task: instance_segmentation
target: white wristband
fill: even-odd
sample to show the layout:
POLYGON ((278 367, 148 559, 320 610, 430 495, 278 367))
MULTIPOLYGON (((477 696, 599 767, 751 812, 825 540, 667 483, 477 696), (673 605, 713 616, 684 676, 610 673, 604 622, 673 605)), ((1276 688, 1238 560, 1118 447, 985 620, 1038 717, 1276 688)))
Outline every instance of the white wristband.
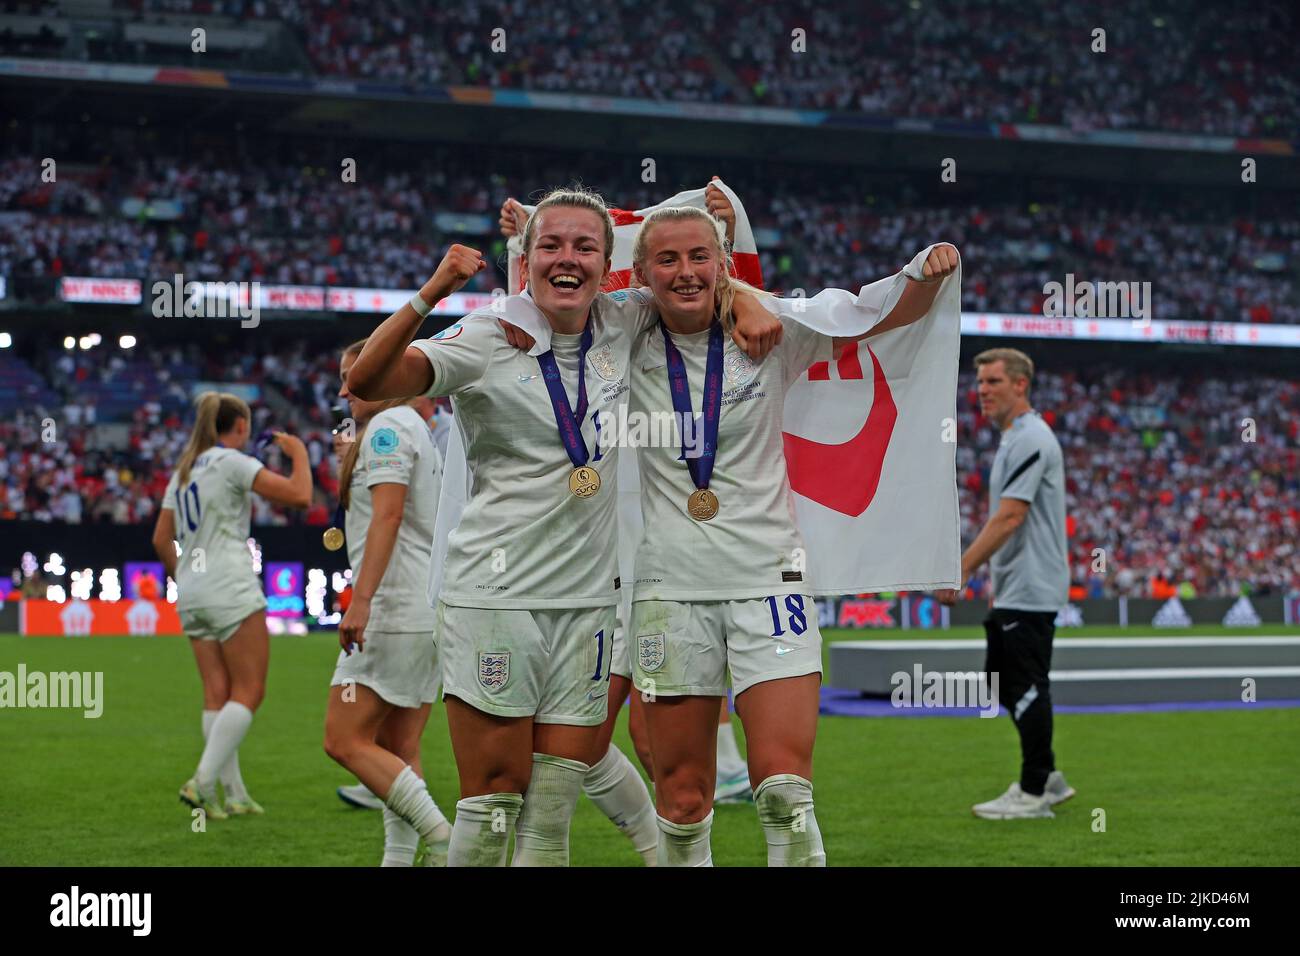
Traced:
POLYGON ((426 317, 432 311, 433 307, 425 302, 418 292, 410 299, 410 305, 417 315, 422 318, 426 317))

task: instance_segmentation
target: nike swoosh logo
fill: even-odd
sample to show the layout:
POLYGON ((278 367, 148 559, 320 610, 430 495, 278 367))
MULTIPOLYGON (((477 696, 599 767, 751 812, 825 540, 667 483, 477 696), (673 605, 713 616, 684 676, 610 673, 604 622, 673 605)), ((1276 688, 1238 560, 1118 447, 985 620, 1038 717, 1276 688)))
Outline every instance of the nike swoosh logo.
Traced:
MULTIPOLYGON (((898 412, 883 369, 874 351, 863 341, 858 346, 867 348, 873 364, 874 399, 862 429, 852 438, 840 444, 827 444, 784 433, 784 447, 791 489, 801 495, 850 517, 860 516, 870 505, 878 488, 886 452, 897 421, 898 412)), ((845 351, 837 363, 841 380, 863 379, 857 348, 845 351)))
POLYGON ((519 375, 518 378, 520 382, 527 382, 534 379, 538 377, 540 373, 535 373, 531 375, 519 375))
POLYGON ((1021 622, 1017 621, 1016 622, 1010 623, 1003 625, 1002 630, 1008 630, 1013 629, 1019 626, 1021 622))
POLYGON ((783 647, 779 647, 775 649, 778 656, 783 656, 793 651, 795 648, 783 647))

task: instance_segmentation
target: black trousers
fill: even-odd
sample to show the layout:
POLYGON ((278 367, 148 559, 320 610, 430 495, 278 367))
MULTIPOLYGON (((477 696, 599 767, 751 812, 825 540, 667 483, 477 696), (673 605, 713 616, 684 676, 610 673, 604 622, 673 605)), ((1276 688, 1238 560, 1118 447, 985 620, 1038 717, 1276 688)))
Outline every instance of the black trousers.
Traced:
POLYGON ((1052 740, 1053 722, 1050 694, 1049 676, 1056 613, 994 608, 984 622, 987 641, 986 670, 990 684, 997 674, 999 702, 1010 714, 1019 734, 1022 758, 1020 785, 1024 793, 1042 795, 1047 777, 1055 768, 1052 740))

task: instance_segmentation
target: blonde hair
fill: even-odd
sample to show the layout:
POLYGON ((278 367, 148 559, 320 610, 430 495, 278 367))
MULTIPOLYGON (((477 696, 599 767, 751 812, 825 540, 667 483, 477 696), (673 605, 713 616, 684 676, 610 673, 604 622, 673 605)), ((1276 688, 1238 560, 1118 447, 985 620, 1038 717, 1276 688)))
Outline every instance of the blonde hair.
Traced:
POLYGON ((746 283, 732 274, 733 262, 727 243, 725 223, 705 210, 691 206, 673 206, 656 210, 645 217, 635 238, 632 256, 634 267, 645 273, 645 264, 649 254, 649 234, 655 225, 665 222, 697 221, 707 226, 714 241, 714 248, 722 266, 715 284, 715 299, 716 313, 722 322, 724 330, 729 334, 734 326, 733 307, 737 293, 744 290, 758 296, 768 296, 772 294, 746 283))
POLYGON ((553 189, 544 196, 526 222, 522 238, 525 256, 530 254, 537 237, 537 224, 543 211, 549 208, 562 207, 585 209, 596 213, 603 223, 605 259, 610 259, 613 253, 614 241, 614 224, 605 202, 599 193, 577 184, 566 188, 553 189))
MULTIPOLYGON (((364 436, 372 416, 357 431, 353 440, 344 455, 340 468, 339 485, 339 502, 345 510, 350 508, 351 501, 350 490, 351 480, 364 436)), ((379 405, 374 414, 402 405, 412 405, 418 400, 419 396, 408 398, 395 398, 386 400, 379 405)), ((362 339, 351 344, 344 349, 342 356, 359 355, 367 343, 367 339, 362 339)))
POLYGON ((233 394, 208 391, 200 394, 195 400, 196 420, 186 445, 181 454, 177 467, 177 483, 185 483, 189 478, 191 469, 197 457, 218 443, 219 436, 231 430, 240 417, 251 422, 251 412, 246 402, 233 394))
POLYGON ((1035 368, 1032 360, 1026 353, 1013 348, 1002 347, 985 350, 974 357, 974 366, 977 370, 984 365, 1001 361, 1010 379, 1025 378, 1029 384, 1032 384, 1035 368))

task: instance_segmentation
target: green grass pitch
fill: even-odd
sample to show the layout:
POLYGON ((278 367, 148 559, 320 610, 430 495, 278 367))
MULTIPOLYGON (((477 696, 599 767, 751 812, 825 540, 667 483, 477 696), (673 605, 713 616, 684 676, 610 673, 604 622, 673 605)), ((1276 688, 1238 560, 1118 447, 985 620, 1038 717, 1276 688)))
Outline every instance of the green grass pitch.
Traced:
MULTIPOLYGON (((1057 819, 997 823, 972 818, 969 804, 998 795, 1017 774, 1017 747, 1010 721, 927 717, 868 719, 822 717, 816 753, 816 810, 831 865, 1297 865, 1300 856, 1300 709, 1057 715, 1057 759, 1080 795, 1059 809, 1057 819), (1093 829, 1103 810, 1105 832, 1093 829)), ((175 796, 200 754, 200 685, 189 649, 183 638, 29 639, 0 634, 0 670, 103 671, 105 703, 100 719, 84 719, 78 710, 0 709, 0 865, 269 865, 368 866, 378 864, 382 841, 380 814, 345 807, 333 790, 352 779, 324 755, 320 743, 327 684, 338 652, 332 632, 273 639, 268 694, 239 757, 250 791, 267 808, 267 816, 210 823, 204 833, 192 833, 190 813, 175 796)), ((641 862, 623 836, 585 799, 575 817, 571 845, 574 865, 623 866, 641 862)), ((752 805, 719 807, 712 833, 717 865, 764 865, 765 847, 752 805)), ((424 740, 424 761, 432 795, 447 812, 454 807, 457 785, 440 704, 436 706, 424 740)), ((910 637, 976 635, 970 628, 956 633, 910 632, 910 637)), ((863 636, 828 630, 826 642, 863 636)), ((625 719, 616 738, 629 754, 625 719)), ((1116 632, 1094 628, 1067 634, 1116 632)), ((1296 632, 1269 625, 1267 633, 1296 632)))

